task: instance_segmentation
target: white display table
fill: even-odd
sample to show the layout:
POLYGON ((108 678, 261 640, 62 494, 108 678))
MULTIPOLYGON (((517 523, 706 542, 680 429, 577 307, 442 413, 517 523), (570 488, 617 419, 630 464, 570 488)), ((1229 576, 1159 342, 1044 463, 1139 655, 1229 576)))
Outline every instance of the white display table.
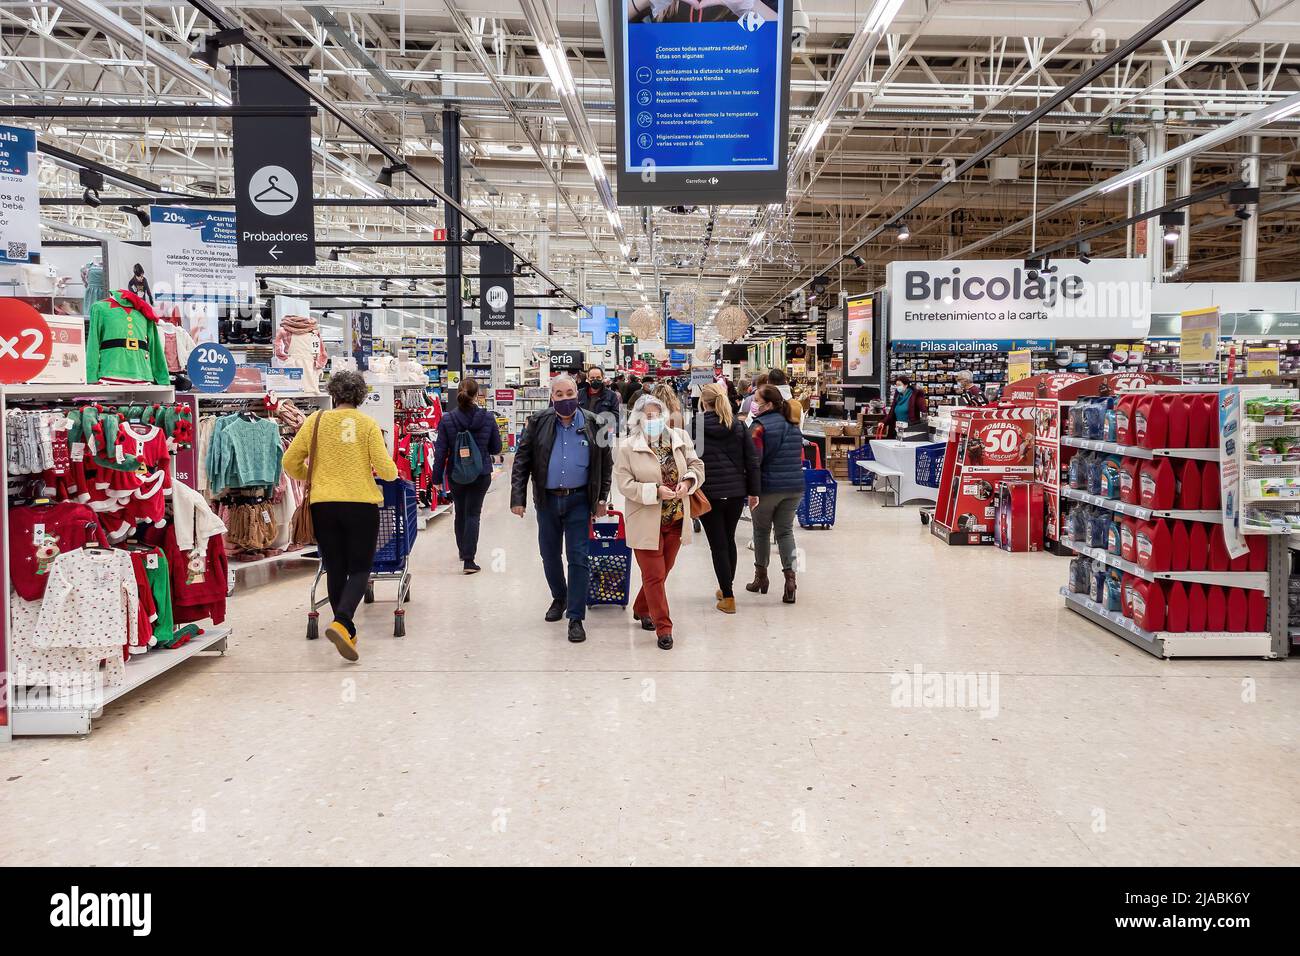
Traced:
POLYGON ((916 457, 919 449, 927 447, 929 443, 917 442, 907 442, 889 439, 876 439, 869 442, 875 459, 883 465, 901 473, 901 479, 896 479, 899 483, 899 502, 904 503, 920 500, 933 503, 937 501, 937 489, 916 484, 916 457))

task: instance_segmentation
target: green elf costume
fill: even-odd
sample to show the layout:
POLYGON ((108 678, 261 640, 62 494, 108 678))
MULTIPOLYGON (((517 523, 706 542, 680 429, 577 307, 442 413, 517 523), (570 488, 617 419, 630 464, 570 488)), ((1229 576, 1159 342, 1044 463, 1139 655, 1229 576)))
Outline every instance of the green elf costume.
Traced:
POLYGON ((157 328, 157 317, 152 308, 144 299, 128 290, 117 290, 90 308, 90 326, 87 347, 87 382, 94 383, 105 382, 170 384, 171 379, 160 334, 157 328))

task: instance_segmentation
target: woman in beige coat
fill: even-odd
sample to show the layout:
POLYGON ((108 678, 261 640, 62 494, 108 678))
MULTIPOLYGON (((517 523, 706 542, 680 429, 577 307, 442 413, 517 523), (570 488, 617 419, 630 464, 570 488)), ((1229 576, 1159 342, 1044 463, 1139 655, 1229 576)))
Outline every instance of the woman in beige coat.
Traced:
POLYGON ((627 544, 633 549, 643 581, 634 603, 634 616, 644 630, 656 630, 658 647, 667 651, 673 647, 673 628, 666 592, 666 582, 681 545, 690 543, 692 536, 691 494, 703 484, 704 468, 688 432, 668 425, 669 410, 654 396, 642 395, 629 415, 629 435, 618 449, 612 477, 625 502, 627 544))

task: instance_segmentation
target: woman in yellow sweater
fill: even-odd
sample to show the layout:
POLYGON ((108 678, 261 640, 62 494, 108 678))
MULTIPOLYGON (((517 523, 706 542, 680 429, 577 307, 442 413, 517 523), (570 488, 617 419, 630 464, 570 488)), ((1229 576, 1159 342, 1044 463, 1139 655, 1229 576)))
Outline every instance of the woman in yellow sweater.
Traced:
POLYGON ((335 408, 310 415, 284 455, 283 468, 290 476, 307 482, 310 473, 309 503, 318 549, 325 568, 329 600, 335 620, 324 631, 345 659, 357 661, 356 630, 353 616, 365 593, 377 544, 382 493, 374 478, 395 481, 398 472, 377 422, 359 410, 369 390, 361 374, 344 370, 331 376, 327 387, 335 408), (314 469, 308 459, 317 458, 314 469))

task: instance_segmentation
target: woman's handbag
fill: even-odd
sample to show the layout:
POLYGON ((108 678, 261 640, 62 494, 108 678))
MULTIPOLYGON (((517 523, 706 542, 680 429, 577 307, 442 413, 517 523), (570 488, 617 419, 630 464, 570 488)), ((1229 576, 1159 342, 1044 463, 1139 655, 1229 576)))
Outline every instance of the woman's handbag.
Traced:
POLYGON ((303 497, 295 511, 292 521, 291 540, 294 545, 305 546, 315 544, 315 536, 310 507, 311 486, 317 457, 317 445, 319 436, 320 418, 319 412, 314 422, 307 476, 303 490, 303 497))
POLYGON ((690 502, 690 512, 692 518, 698 518, 708 513, 712 508, 711 503, 705 494, 700 490, 696 490, 690 494, 689 498, 690 502))

